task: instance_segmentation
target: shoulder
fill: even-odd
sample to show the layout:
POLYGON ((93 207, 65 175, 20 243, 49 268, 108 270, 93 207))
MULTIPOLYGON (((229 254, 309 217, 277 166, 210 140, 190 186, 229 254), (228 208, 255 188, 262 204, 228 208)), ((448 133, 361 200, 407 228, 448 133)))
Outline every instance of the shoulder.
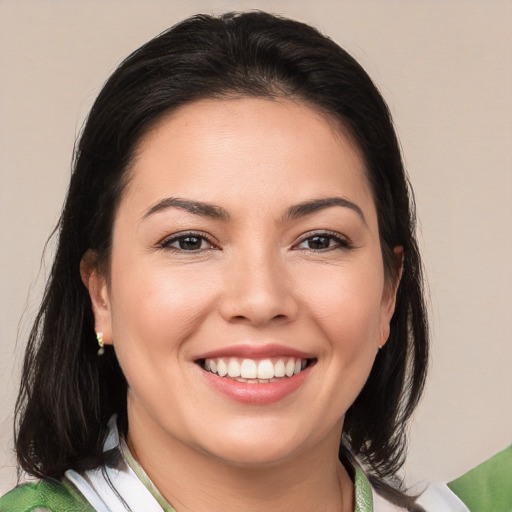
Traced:
POLYGON ((492 510, 498 512, 506 512, 512 510, 512 487, 510 484, 512 481, 512 445, 505 449, 479 465, 457 479, 446 485, 467 505, 470 510, 492 510))
POLYGON ((23 484, 15 488, 0 498, 0 512, 95 512, 89 503, 68 483, 55 480, 42 480, 42 481, 23 484))
POLYGON ((415 510, 425 512, 469 512, 469 510, 459 498, 450 490, 446 484, 436 483, 432 483, 427 485, 421 494, 416 499, 412 499, 410 504, 401 506, 394 504, 390 501, 381 495, 373 488, 373 512, 406 512, 409 510, 415 510))

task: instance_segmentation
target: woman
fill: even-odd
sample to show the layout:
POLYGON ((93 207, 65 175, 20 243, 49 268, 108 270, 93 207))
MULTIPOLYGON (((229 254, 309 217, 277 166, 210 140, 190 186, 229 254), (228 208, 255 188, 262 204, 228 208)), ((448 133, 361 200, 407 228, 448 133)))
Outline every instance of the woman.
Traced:
POLYGON ((218 17, 198 16, 183 22, 144 45, 121 64, 100 93, 81 135, 69 192, 59 226, 59 244, 45 296, 30 337, 17 407, 17 450, 20 467, 43 482, 17 488, 0 500, 0 510, 194 510, 275 510, 370 511, 390 508, 420 510, 397 483, 396 475, 405 458, 405 429, 423 389, 428 355, 427 325, 422 293, 421 264, 414 235, 414 218, 399 149, 387 106, 366 73, 344 50, 309 26, 260 12, 218 17))

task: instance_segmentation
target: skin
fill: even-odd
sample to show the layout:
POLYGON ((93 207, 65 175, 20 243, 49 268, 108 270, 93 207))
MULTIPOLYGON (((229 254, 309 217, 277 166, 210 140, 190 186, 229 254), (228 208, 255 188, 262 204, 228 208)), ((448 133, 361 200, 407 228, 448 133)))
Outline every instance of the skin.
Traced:
POLYGON ((241 98, 225 100, 202 100, 175 110, 146 134, 139 146, 115 220, 109 277, 102 274, 84 257, 82 275, 91 295, 97 330, 103 333, 105 343, 113 345, 128 382, 128 443, 132 453, 165 497, 178 511, 289 511, 302 510, 341 511, 353 510, 353 484, 337 457, 344 416, 365 383, 378 350, 388 337, 395 295, 384 273, 375 206, 359 150, 339 124, 303 104, 286 100, 241 98), (198 354, 243 343, 254 345, 276 343, 313 354, 317 361, 298 390, 274 404, 243 404, 227 398, 207 383, 196 361, 198 354), (230 219, 216 219, 171 206, 150 211, 166 197, 200 201, 223 208, 230 219), (356 206, 331 205, 292 219, 285 212, 298 203, 338 196, 356 206), (191 231, 205 237, 197 250, 185 250, 173 236, 191 231), (311 244, 313 235, 322 235, 323 250, 311 244))

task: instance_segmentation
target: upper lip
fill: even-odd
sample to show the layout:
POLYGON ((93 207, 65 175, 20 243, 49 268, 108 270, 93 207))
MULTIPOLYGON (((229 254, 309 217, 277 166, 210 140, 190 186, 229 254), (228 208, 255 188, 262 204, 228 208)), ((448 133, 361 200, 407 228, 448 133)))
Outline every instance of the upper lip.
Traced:
POLYGON ((212 350, 199 355, 195 360, 204 359, 210 359, 224 357, 236 357, 254 359, 276 357, 293 357, 303 359, 315 359, 314 355, 310 353, 304 352, 288 346, 276 344, 257 345, 247 344, 240 344, 212 350))

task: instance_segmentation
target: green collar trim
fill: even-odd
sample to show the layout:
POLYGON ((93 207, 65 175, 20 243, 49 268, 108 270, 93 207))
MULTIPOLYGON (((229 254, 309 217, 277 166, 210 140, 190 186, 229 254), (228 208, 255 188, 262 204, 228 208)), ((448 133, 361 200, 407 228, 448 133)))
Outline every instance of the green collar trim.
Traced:
POLYGON ((373 512, 373 498, 371 485, 366 475, 357 463, 354 466, 355 473, 354 478, 355 502, 355 507, 354 512, 373 512))
POLYGON ((121 437, 120 444, 123 455, 128 464, 148 490, 153 496, 162 508, 163 512, 176 512, 174 508, 168 503, 155 486, 139 463, 133 457, 125 441, 121 437))

